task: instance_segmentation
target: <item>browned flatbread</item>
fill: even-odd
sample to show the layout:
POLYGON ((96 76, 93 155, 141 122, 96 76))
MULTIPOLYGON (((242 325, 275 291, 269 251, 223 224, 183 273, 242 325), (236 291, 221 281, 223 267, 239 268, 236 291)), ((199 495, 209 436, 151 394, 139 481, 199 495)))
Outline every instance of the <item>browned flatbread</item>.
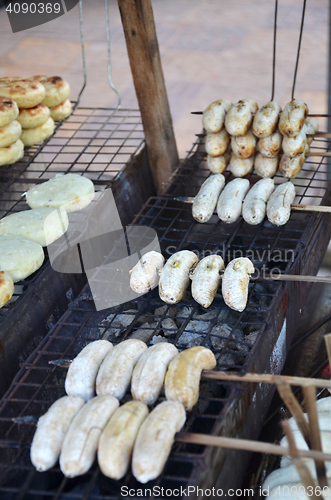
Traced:
POLYGON ((30 108, 35 106, 42 102, 45 96, 46 91, 44 86, 40 82, 27 79, 23 79, 19 80, 14 79, 10 82, 8 80, 0 81, 0 96, 7 97, 11 98, 15 100, 19 108, 30 108))
POLYGON ((58 121, 63 120, 69 116, 72 112, 72 105, 69 99, 66 99, 65 101, 61 103, 57 106, 50 108, 50 115, 53 119, 54 121, 58 121))
POLYGON ((3 127, 7 125, 17 118, 19 111, 18 107, 15 101, 12 99, 5 97, 0 96, 0 127, 3 127))
POLYGON ((17 118, 17 120, 21 125, 23 129, 28 129, 37 127, 44 124, 48 119, 50 115, 50 111, 48 107, 41 103, 36 106, 32 108, 25 109, 21 109, 17 118))
POLYGON ((46 139, 52 135, 54 131, 54 121, 50 116, 45 123, 37 127, 23 130, 21 136, 21 140, 25 146, 31 146, 36 144, 46 139))
POLYGON ((15 143, 11 145, 6 147, 0 148, 0 166, 12 164, 21 159, 24 155, 24 146, 21 140, 19 138, 15 143))
POLYGON ((18 122, 18 121, 15 120, 3 127, 0 127, 0 146, 1 148, 9 146, 15 143, 20 137, 22 130, 21 126, 18 122))
POLYGON ((49 107, 54 107, 60 104, 68 98, 70 94, 70 85, 65 80, 58 76, 53 76, 49 77, 42 75, 38 75, 33 77, 32 76, 32 80, 41 82, 45 86, 46 94, 44 99, 43 104, 49 107))

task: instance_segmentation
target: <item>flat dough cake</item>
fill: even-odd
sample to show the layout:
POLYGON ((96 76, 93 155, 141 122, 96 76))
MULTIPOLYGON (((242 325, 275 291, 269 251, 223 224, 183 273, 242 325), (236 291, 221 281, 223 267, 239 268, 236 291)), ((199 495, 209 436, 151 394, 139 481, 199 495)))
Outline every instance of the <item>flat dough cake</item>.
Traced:
POLYGON ((24 157, 24 146, 21 140, 19 138, 15 143, 11 145, 6 147, 0 148, 0 166, 12 164, 24 157))
POLYGON ((36 106, 32 108, 26 109, 21 109, 17 118, 17 120, 21 125, 23 129, 28 129, 38 127, 42 125, 47 121, 50 116, 50 111, 48 107, 41 103, 36 106))
POLYGON ((0 272, 0 308, 1 308, 9 301, 12 296, 14 292, 14 285, 13 281, 11 277, 7 272, 1 271, 0 272))
POLYGON ((63 120, 69 116, 72 112, 72 105, 69 99, 67 99, 61 103, 57 106, 50 108, 50 116, 52 117, 54 121, 58 121, 63 120))
POLYGON ((66 210, 62 207, 57 208, 51 207, 43 207, 36 209, 28 210, 12 214, 0 220, 0 235, 9 235, 20 236, 31 240, 44 247, 52 243, 61 237, 68 229, 69 222, 66 210))
POLYGON ((46 182, 35 186, 28 191, 26 195, 27 204, 32 208, 49 207, 58 207, 63 206, 67 212, 76 212, 86 207, 94 198, 94 186, 92 181, 84 177, 77 174, 58 175, 46 182))
POLYGON ((18 107, 15 101, 12 99, 6 97, 0 96, 0 127, 3 127, 7 125, 17 118, 19 111, 18 107))
POLYGON ((42 75, 38 75, 31 78, 34 80, 40 82, 44 85, 46 92, 45 98, 42 100, 43 104, 49 107, 54 107, 60 104, 68 98, 70 94, 70 84, 58 76, 53 76, 49 77, 42 75))
POLYGON ((15 100, 19 108, 30 108, 35 106, 42 102, 45 97, 46 92, 44 87, 39 81, 35 81, 28 79, 19 79, 13 77, 10 82, 8 78, 6 79, 0 80, 0 96, 8 97, 15 100))
POLYGON ((44 255, 43 248, 38 244, 31 240, 17 236, 5 235, 0 236, 0 271, 8 272, 14 283, 24 279, 40 268, 44 260, 44 255))
POLYGON ((0 147, 6 147, 11 145, 15 143, 20 137, 22 130, 20 123, 15 120, 3 127, 0 127, 0 147))
POLYGON ((46 122, 41 125, 37 127, 22 130, 21 139, 25 147, 31 146, 37 144, 51 136, 53 134, 55 126, 53 119, 49 117, 46 122))

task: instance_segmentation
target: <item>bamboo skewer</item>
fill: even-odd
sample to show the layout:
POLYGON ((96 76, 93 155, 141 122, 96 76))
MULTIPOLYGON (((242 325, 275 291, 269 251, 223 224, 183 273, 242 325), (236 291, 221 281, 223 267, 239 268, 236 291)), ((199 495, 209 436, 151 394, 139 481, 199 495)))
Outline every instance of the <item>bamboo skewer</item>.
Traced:
POLYGON ((311 444, 310 431, 308 423, 301 408, 290 387, 284 380, 278 379, 276 382, 277 389, 281 397, 293 416, 309 448, 311 448, 311 444))
MULTIPOLYGON (((214 436, 206 434, 192 433, 181 432, 176 434, 175 439, 178 442, 208 446, 213 446, 246 451, 279 455, 289 455, 289 448, 282 446, 264 442, 219 436, 214 436)), ((298 449, 298 456, 306 458, 323 460, 326 461, 331 461, 331 453, 326 453, 313 450, 302 450, 298 449)))
MULTIPOLYGON (((296 204, 291 204, 291 209, 299 211, 309 211, 318 212, 331 213, 331 206, 316 205, 296 204)), ((195 197, 176 196, 178 197, 174 197, 174 200, 177 201, 189 204, 193 204, 195 197)), ((330 155, 331 157, 331 153, 330 151, 330 155)))
MULTIPOLYGON (((310 113, 305 116, 310 117, 318 117, 327 118, 331 117, 331 115, 327 114, 314 113, 310 113)), ((203 113, 203 111, 194 111, 190 113, 196 115, 202 115, 203 113)))
POLYGON ((296 467, 301 479, 302 483, 306 490, 308 490, 308 488, 312 488, 312 493, 309 498, 313 498, 316 500, 323 498, 324 497, 317 497, 315 494, 315 482, 309 470, 303 460, 299 457, 298 450, 296 446, 294 436, 291 428, 287 420, 282 422, 282 426, 287 438, 289 445, 289 454, 292 459, 294 464, 296 467))
POLYGON ((331 380, 327 380, 314 378, 310 378, 291 376, 268 374, 247 373, 241 376, 235 373, 221 371, 207 370, 202 370, 202 377, 206 379, 212 379, 228 381, 253 382, 256 383, 269 383, 274 384, 278 381, 283 381, 290 385, 303 386, 301 387, 310 386, 321 388, 331 388, 331 380))
POLYGON ((331 333, 330 333, 326 335, 325 334, 324 338, 326 345, 328 356, 328 358, 330 366, 331 366, 331 333))
MULTIPOLYGON (((316 403, 316 397, 315 388, 312 386, 303 387, 303 391, 307 414, 308 412, 309 425, 311 448, 315 450, 322 451, 322 447, 321 440, 316 403)), ((315 460, 316 472, 319 484, 322 488, 328 485, 326 474, 326 469, 324 461, 320 460, 315 460)))

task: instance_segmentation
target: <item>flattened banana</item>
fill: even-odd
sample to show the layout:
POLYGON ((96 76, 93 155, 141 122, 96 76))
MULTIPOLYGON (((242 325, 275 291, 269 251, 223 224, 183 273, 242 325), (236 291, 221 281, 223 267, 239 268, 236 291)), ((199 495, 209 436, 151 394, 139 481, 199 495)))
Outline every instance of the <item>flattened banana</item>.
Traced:
POLYGON ((165 379, 165 395, 168 400, 181 402, 184 406, 186 410, 191 410, 198 400, 199 396, 199 387, 202 369, 212 370, 216 365, 216 360, 212 351, 202 346, 196 346, 183 351, 174 358, 170 363, 165 379))
POLYGON ((113 346, 111 342, 104 340, 97 340, 87 345, 76 357, 70 365, 65 381, 65 390, 68 395, 74 395, 82 397, 86 402, 95 395, 95 388, 97 373, 101 364, 113 346))
POLYGON ((74 416, 84 404, 84 400, 78 396, 64 396, 56 401, 43 416, 39 418, 36 431, 33 438, 30 455, 32 463, 36 468, 40 472, 46 471, 55 465, 59 457, 62 445, 65 435, 74 416))
POLYGON ((139 358, 147 348, 146 344, 140 340, 136 339, 128 339, 120 343, 111 350, 100 367, 97 377, 96 384, 96 391, 97 395, 102 395, 109 394, 120 400, 123 398, 129 385, 134 367, 139 358))
POLYGON ((133 372, 131 384, 131 392, 134 399, 142 402, 148 405, 154 404, 158 397, 163 385, 166 371, 170 362, 178 353, 177 349, 173 344, 161 342, 147 349, 138 360, 133 372))
POLYGON ((172 401, 165 401, 157 406, 146 419, 141 426, 134 446, 132 462, 132 470, 135 477, 140 483, 145 483, 155 478, 160 475, 163 469, 170 452, 174 439, 175 433, 180 431, 184 424, 186 419, 185 409, 181 403, 172 401))
POLYGON ((104 475, 113 479, 118 480, 122 478, 126 473, 128 469, 134 444, 140 427, 143 422, 146 418, 149 412, 147 406, 143 403, 139 401, 130 401, 115 411, 105 428, 100 438, 98 449, 98 461, 100 468, 104 475))
POLYGON ((119 406, 118 400, 109 395, 95 397, 85 404, 75 416, 72 421, 64 439, 59 462, 61 470, 66 477, 72 478, 83 474, 89 470, 95 458, 98 444, 100 436, 109 419, 119 406))

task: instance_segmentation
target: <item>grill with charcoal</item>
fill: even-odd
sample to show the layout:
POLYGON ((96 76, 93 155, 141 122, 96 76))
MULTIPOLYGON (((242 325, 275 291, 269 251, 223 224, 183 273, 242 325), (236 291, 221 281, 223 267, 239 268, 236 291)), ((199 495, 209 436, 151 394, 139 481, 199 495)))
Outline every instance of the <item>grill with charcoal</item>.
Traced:
MULTIPOLYGON (((207 311, 194 302, 188 290, 182 301, 174 306, 165 305, 158 296, 157 290, 117 307, 96 312, 88 284, 21 368, 1 403, 0 415, 1 429, 1 498, 119 499, 121 487, 141 488, 129 472, 120 483, 104 477, 96 464, 86 475, 70 480, 65 478, 57 467, 41 475, 35 471, 29 460, 29 447, 35 427, 35 419, 44 413, 52 402, 64 394, 65 369, 48 363, 60 359, 72 359, 89 341, 104 338, 116 343, 128 338, 140 338, 151 344, 161 341, 173 342, 180 350, 197 344, 210 347, 218 359, 217 369, 227 370, 280 373, 294 329, 296 319, 308 293, 308 285, 263 279, 263 268, 266 275, 276 268, 287 274, 312 274, 317 271, 330 236, 330 222, 328 214, 294 212, 286 225, 278 228, 265 220, 260 226, 250 226, 241 219, 232 225, 226 225, 215 216, 206 224, 199 224, 192 218, 190 205, 175 200, 174 196, 193 196, 207 174, 199 140, 176 173, 166 195, 150 198, 133 221, 134 226, 148 226, 156 230, 164 257, 178 250, 189 249, 198 252, 200 257, 217 252, 228 262, 241 251, 252 259, 257 270, 261 271, 250 284, 248 305, 241 314, 226 307, 219 292, 207 311)), ((257 437, 273 393, 273 388, 254 384, 248 385, 202 380, 199 402, 189 415, 183 431, 252 438, 257 437)), ((168 488, 188 487, 189 485, 229 487, 239 486, 249 457, 248 453, 183 443, 176 443, 162 475, 152 485, 168 488)), ((300 175, 294 179, 298 196, 296 202, 330 204, 330 195, 326 178, 327 167, 324 161, 309 161, 300 175)), ((324 148, 328 145, 320 140, 319 144, 324 148)), ((257 179, 251 175, 251 183, 257 179)))

